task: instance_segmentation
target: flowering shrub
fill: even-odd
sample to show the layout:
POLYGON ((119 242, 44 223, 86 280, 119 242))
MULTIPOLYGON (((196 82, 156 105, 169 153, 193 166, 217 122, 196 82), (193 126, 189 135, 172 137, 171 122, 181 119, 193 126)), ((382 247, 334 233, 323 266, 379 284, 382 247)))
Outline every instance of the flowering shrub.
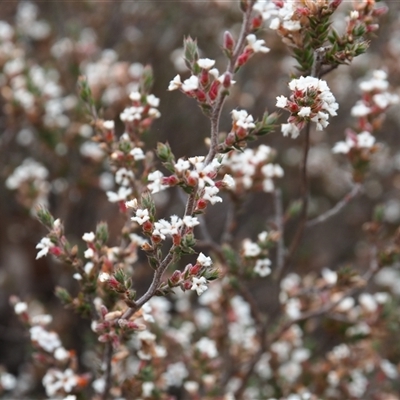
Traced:
MULTIPOLYGON (((203 42, 186 35, 182 49, 172 52, 176 71, 163 88, 167 102, 185 105, 169 107, 181 124, 189 124, 181 131, 172 129, 167 142, 159 134, 163 126, 162 101, 155 96, 158 76, 150 66, 122 61, 116 50, 104 50, 95 33, 98 22, 87 17, 86 28, 56 40, 51 24, 39 18, 36 4, 22 1, 16 9, 15 25, 0 20, 0 82, 5 129, 3 138, 6 195, 35 239, 37 265, 47 265, 46 275, 52 273, 51 290, 67 311, 62 311, 38 293, 24 289, 22 279, 1 277, 2 286, 9 278, 14 293, 8 299, 19 322, 8 328, 24 332, 30 347, 22 362, 4 358, 10 369, 0 368, 0 394, 7 398, 102 399, 395 399, 399 389, 400 350, 396 340, 398 329, 398 263, 400 252, 400 204, 395 195, 399 188, 399 152, 380 141, 385 130, 393 132, 398 120, 389 113, 400 101, 388 80, 396 66, 383 63, 370 72, 364 60, 359 85, 353 85, 346 69, 367 51, 386 9, 372 0, 341 4, 341 0, 295 1, 240 0, 235 8, 227 3, 209 2, 221 17, 212 44, 221 41, 222 52, 214 58, 199 48, 203 42), (295 62, 283 85, 272 85, 264 96, 274 100, 268 110, 258 110, 246 84, 246 72, 276 61, 286 48, 295 62), (358 241, 346 248, 336 237, 338 224, 357 233, 358 241), (348 119, 340 113, 350 90, 356 92, 348 119), (195 126, 195 102, 209 127, 195 126), (194 143, 185 153, 178 144, 188 139, 194 143), (229 22, 232 26, 219 39, 215 37, 229 22), (231 22, 222 19, 229 14, 231 22)), ((154 12, 155 23, 165 18, 152 6, 123 2, 120 9, 128 14, 154 12)), ((23 238, 20 227, 10 224, 8 237, 23 238)), ((108 20, 107 5, 98 5, 96 16, 108 20)), ((136 29, 125 31, 126 40, 138 44, 136 29)), ((249 90, 260 91, 254 82, 249 90)), ((29 270, 29 261, 21 269, 29 270)))

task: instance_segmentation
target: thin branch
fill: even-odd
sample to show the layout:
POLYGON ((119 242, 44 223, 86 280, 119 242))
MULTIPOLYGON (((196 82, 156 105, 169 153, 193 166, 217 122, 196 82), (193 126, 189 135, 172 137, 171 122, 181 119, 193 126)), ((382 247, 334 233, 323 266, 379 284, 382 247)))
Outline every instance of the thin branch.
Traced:
POLYGON ((337 214, 352 200, 362 191, 362 184, 356 184, 350 192, 344 196, 344 198, 340 201, 332 208, 319 216, 307 222, 306 225, 307 228, 314 226, 320 223, 324 222, 337 214))
POLYGON ((311 121, 309 121, 306 126, 303 151, 303 156, 301 170, 301 189, 302 207, 300 213, 300 221, 290 246, 285 260, 284 265, 281 269, 279 277, 282 275, 283 270, 287 267, 290 262, 300 243, 304 230, 306 223, 308 209, 309 193, 309 184, 307 170, 307 166, 308 156, 310 145, 310 139, 311 121))
POLYGON ((107 342, 105 346, 104 355, 104 361, 106 365, 105 378, 105 385, 104 390, 102 396, 102 400, 108 400, 109 398, 109 394, 112 384, 112 361, 113 349, 112 344, 111 342, 107 342))
POLYGON ((284 266, 284 255, 285 251, 284 244, 284 233, 283 214, 282 199, 282 195, 281 191, 278 187, 274 192, 275 217, 275 223, 278 231, 280 235, 277 245, 276 260, 276 268, 274 274, 275 277, 279 277, 284 266))

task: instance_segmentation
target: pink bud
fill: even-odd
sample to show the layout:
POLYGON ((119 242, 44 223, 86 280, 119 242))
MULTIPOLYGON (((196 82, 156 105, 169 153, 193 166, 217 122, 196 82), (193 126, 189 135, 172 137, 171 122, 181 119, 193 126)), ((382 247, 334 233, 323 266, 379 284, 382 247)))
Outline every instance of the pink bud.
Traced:
POLYGON ((50 253, 56 256, 60 256, 62 253, 62 249, 59 247, 57 246, 53 246, 55 247, 51 247, 49 250, 50 253))
POLYGON ((143 231, 146 232, 151 232, 153 229, 153 224, 149 221, 145 221, 142 226, 143 231))
POLYGON ((208 94, 210 99, 213 101, 214 100, 215 100, 218 95, 218 91, 220 84, 220 82, 216 80, 212 83, 212 84, 208 94))
POLYGON ((382 16, 388 12, 388 7, 386 6, 380 6, 372 11, 372 15, 376 17, 382 16))
POLYGON ((225 88, 229 88, 231 85, 232 76, 231 75, 229 72, 227 72, 224 74, 224 78, 223 83, 222 83, 225 88))
POLYGON ((235 43, 233 38, 230 32, 229 31, 225 31, 224 36, 224 48, 230 52, 233 50, 235 43))
POLYGON ((260 28, 263 22, 262 16, 261 15, 257 15, 259 16, 254 17, 251 23, 252 29, 254 31, 260 28))
POLYGON ((330 6, 334 9, 336 9, 342 2, 342 0, 333 0, 331 4, 330 2, 330 6))
POLYGON ((173 274, 172 274, 170 278, 171 282, 173 282, 175 284, 179 282, 181 278, 181 274, 182 275, 181 271, 177 270, 175 270, 173 274))
POLYGON ((371 25, 367 25, 367 32, 373 32, 378 30, 379 29, 379 25, 377 24, 369 24, 371 25))
POLYGON ((192 283, 189 281, 185 281, 183 285, 183 289, 186 290, 190 290, 192 286, 192 283))
POLYGON ((201 198, 201 199, 198 200, 196 208, 200 210, 202 210, 206 208, 207 206, 207 201, 201 198))
POLYGON ((200 82, 200 84, 204 87, 208 84, 209 80, 209 75, 208 71, 203 69, 201 73, 200 82))
POLYGON ((207 99, 205 94, 202 90, 198 90, 194 93, 196 93, 197 100, 201 103, 205 103, 207 99))
POLYGON ((247 51, 243 52, 238 58, 236 65, 236 67, 240 67, 244 65, 248 60, 250 56, 251 52, 247 51))
POLYGON ((191 267, 189 271, 190 275, 197 275, 201 269, 202 267, 201 265, 196 263, 195 265, 191 267))
POLYGON ((232 146, 236 141, 235 133, 234 132, 230 132, 227 136, 225 140, 225 144, 228 146, 232 146))
POLYGON ((179 246, 181 242, 181 235, 177 234, 175 234, 174 236, 173 234, 172 240, 173 238, 173 243, 175 246, 179 246))

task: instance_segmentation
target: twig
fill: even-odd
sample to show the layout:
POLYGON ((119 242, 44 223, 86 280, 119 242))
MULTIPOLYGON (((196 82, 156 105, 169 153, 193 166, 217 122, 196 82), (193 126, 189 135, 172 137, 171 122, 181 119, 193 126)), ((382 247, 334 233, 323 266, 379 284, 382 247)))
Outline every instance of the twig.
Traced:
POLYGON ((362 184, 356 184, 350 192, 344 196, 344 198, 340 201, 332 208, 319 216, 307 222, 306 225, 307 228, 314 226, 325 221, 334 216, 338 213, 353 199, 362 191, 362 184))
POLYGON ((278 231, 280 235, 277 245, 276 262, 276 268, 274 274, 275 277, 279 277, 284 266, 284 254, 285 250, 284 245, 284 233, 283 214, 282 199, 282 195, 281 191, 278 187, 274 192, 275 217, 275 223, 278 231))
POLYGON ((104 355, 106 367, 105 376, 105 385, 104 390, 102 396, 102 400, 107 400, 109 397, 109 393, 111 388, 112 380, 112 361, 113 349, 112 344, 111 342, 107 342, 105 346, 105 352, 104 350, 105 355, 104 355))
POLYGON ((283 267, 281 268, 279 277, 281 276, 283 271, 287 266, 290 262, 300 243, 304 230, 306 223, 308 207, 309 187, 308 177, 307 170, 307 164, 308 156, 310 145, 310 139, 311 121, 309 121, 306 126, 305 137, 304 141, 303 154, 302 164, 301 169, 301 189, 302 207, 300 213, 300 221, 288 251, 283 267))

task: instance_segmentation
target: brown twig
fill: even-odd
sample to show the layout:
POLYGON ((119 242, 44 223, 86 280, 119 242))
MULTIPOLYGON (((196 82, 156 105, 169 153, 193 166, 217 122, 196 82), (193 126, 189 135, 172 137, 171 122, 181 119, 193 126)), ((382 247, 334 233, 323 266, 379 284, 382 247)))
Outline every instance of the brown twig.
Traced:
POLYGON ((306 228, 312 227, 320 223, 324 222, 337 214, 353 199, 362 191, 362 184, 356 184, 350 192, 344 196, 344 198, 340 201, 332 208, 314 219, 310 220, 306 223, 306 228))

